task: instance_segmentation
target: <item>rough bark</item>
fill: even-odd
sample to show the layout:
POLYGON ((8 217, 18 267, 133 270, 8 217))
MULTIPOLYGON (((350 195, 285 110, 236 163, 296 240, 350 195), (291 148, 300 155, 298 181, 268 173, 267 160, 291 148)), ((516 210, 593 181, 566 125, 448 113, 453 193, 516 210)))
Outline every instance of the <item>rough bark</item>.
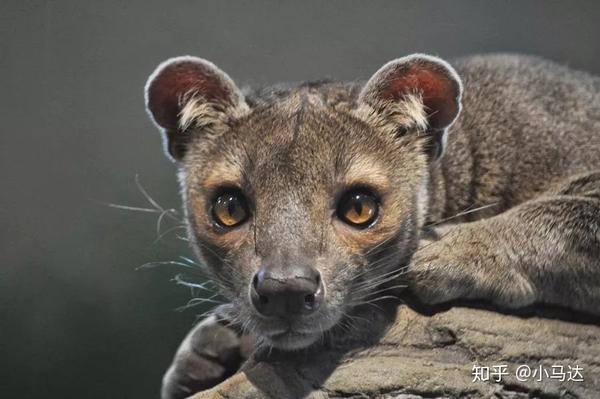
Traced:
POLYGON ((600 327, 595 320, 566 321, 562 319, 534 316, 527 317, 496 313, 488 310, 458 307, 430 315, 419 314, 406 306, 400 306, 393 314, 394 321, 375 345, 338 355, 333 351, 322 350, 318 353, 300 353, 284 356, 274 356, 248 363, 244 370, 212 389, 195 395, 192 399, 211 398, 261 398, 265 397, 288 398, 306 397, 315 398, 400 398, 404 399, 435 398, 600 398, 600 327), (489 367, 505 365, 508 372, 500 381, 474 382, 473 369, 475 365, 489 367), (527 365, 532 370, 542 368, 550 373, 540 379, 532 376, 525 381, 519 381, 515 374, 520 365, 527 365), (568 380, 569 367, 580 367, 583 381, 560 381, 560 368, 551 366, 562 366, 568 380))

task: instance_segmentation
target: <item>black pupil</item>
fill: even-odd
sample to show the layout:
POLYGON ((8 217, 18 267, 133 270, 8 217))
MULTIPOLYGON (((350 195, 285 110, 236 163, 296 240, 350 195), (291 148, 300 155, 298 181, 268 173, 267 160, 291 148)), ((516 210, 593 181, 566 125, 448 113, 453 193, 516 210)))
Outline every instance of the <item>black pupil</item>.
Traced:
POLYGON ((358 194, 353 198, 354 204, 354 209, 357 215, 362 215, 363 209, 363 202, 366 200, 363 195, 358 194))
POLYGON ((238 198, 234 196, 230 196, 226 201, 227 205, 228 214, 235 217, 239 206, 239 200, 238 198))

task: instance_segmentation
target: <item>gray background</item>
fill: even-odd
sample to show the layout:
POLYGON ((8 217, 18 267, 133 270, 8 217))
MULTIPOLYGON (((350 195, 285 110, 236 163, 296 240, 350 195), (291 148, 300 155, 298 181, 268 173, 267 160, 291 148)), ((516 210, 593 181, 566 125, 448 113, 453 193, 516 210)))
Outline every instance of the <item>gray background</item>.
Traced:
POLYGON ((417 51, 452 57, 472 53, 506 51, 536 54, 599 74, 600 1, 314 1, 280 2, 168 1, 2 1, 0 5, 0 174, 1 178, 0 217, 0 397, 156 398, 161 376, 178 343, 203 308, 174 312, 190 298, 190 291, 169 281, 177 271, 173 266, 136 272, 136 267, 150 261, 173 260, 190 251, 172 232, 156 243, 156 215, 112 209, 97 203, 101 201, 144 207, 148 205, 135 184, 136 173, 149 193, 165 207, 179 207, 174 166, 162 154, 159 136, 143 110, 142 87, 156 64, 172 55, 191 54, 205 57, 225 69, 240 85, 332 77, 342 79, 366 78, 389 59, 417 51))

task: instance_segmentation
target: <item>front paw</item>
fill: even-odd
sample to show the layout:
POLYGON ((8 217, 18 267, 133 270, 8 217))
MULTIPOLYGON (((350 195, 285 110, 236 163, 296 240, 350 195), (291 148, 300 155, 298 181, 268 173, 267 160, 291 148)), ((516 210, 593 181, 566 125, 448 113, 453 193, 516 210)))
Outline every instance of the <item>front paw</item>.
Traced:
POLYGON ((247 336, 239 336, 237 332, 226 323, 215 315, 211 315, 196 326, 184 340, 177 352, 171 365, 163 378, 161 394, 162 399, 174 399, 185 398, 197 392, 213 387, 235 373, 247 357, 247 336))
POLYGON ((536 293, 533 285, 516 264, 510 262, 511 257, 503 244, 502 239, 481 222, 444 227, 438 231, 439 240, 423 242, 413 257, 408 272, 411 289, 423 302, 433 304, 441 303, 459 299, 479 299, 489 301, 501 307, 516 308, 532 304, 536 299, 536 293))

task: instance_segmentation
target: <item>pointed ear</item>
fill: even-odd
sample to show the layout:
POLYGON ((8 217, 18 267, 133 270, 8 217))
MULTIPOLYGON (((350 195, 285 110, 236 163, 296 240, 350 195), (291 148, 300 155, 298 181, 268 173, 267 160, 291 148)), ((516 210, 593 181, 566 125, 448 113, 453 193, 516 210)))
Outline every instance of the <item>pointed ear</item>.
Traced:
POLYGON ((148 79, 145 89, 145 99, 147 109, 153 121, 164 133, 166 150, 170 156, 176 160, 181 160, 187 148, 192 133, 209 130, 216 131, 226 128, 231 121, 248 110, 242 94, 228 75, 222 71, 210 62, 200 58, 188 56, 183 56, 170 59, 160 64, 148 79))
POLYGON ((366 105, 369 110, 370 120, 377 125, 387 127, 398 133, 407 132, 412 129, 417 129, 426 132, 429 139, 427 150, 435 157, 441 155, 445 139, 446 129, 456 120, 461 108, 462 84, 455 70, 446 62, 436 57, 420 54, 416 54, 394 60, 386 64, 375 73, 365 85, 358 97, 359 108, 366 105))

